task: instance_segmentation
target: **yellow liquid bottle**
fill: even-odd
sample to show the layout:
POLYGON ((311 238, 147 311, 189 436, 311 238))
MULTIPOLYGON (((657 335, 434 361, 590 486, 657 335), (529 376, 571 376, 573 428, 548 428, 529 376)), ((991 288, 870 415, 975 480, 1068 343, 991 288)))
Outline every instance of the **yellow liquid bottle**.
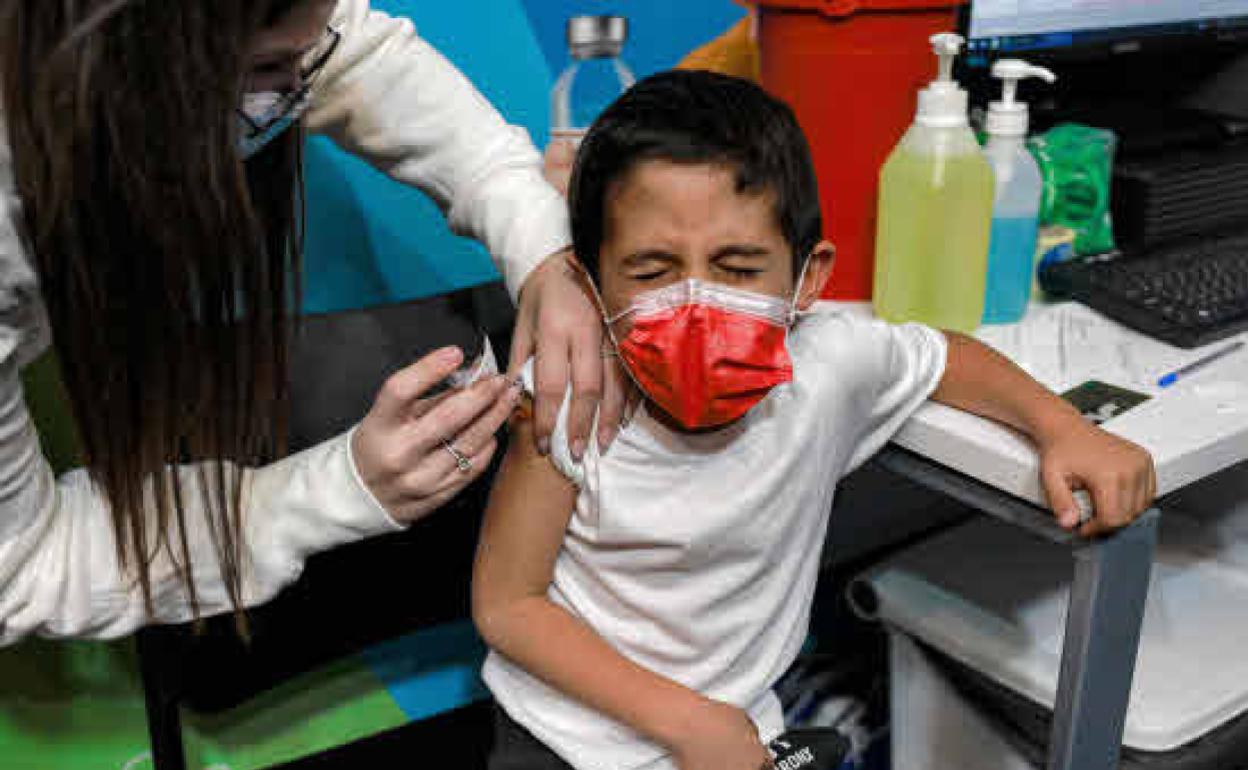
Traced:
POLYGON ((952 63, 963 40, 950 33, 932 37, 933 50, 941 62, 939 78, 920 93, 917 118, 882 168, 879 201, 873 295, 876 314, 891 322, 920 322, 938 328, 969 333, 978 328, 984 308, 989 242, 995 190, 993 171, 967 123, 967 94, 952 81, 952 63))
POLYGON ((874 302, 877 315, 891 322, 918 321, 938 328, 969 333, 977 328, 983 314, 994 187, 992 168, 968 130, 960 138, 958 128, 928 129, 907 134, 884 166, 881 177, 874 285, 874 302))

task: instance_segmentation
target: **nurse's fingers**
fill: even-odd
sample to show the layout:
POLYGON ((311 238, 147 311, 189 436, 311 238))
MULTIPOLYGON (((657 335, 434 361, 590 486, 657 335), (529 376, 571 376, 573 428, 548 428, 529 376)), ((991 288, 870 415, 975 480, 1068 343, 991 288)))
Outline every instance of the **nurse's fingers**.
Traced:
POLYGON ((535 346, 534 325, 529 323, 521 323, 519 318, 513 332, 507 373, 509 378, 514 380, 519 377, 522 370, 527 361, 534 356, 535 346))
POLYGON ((403 507, 404 513, 397 516, 400 520, 410 523, 420 519, 444 506, 487 471, 495 449, 488 446, 479 456, 472 458, 472 467, 468 472, 458 473, 448 478, 437 490, 426 496, 418 495, 411 496, 409 504, 403 507))
POLYGON ((432 449, 430 454, 416 465, 408 480, 414 486, 423 488, 432 485, 439 488, 448 482, 449 477, 461 473, 461 458, 473 459, 495 441, 495 436, 513 412, 520 399, 521 391, 513 383, 492 408, 458 434, 446 437, 445 441, 432 449))
POLYGON ((613 442, 618 433, 631 406, 639 397, 631 379, 625 371, 616 356, 604 357, 604 372, 605 382, 602 402, 600 407, 597 439, 600 451, 605 453, 613 442))
POLYGON ((454 388, 448 388, 434 396, 421 398, 414 402, 409 408, 406 413, 406 417, 410 420, 414 420, 422 416, 435 408, 456 392, 454 388))
POLYGON ((559 410, 563 402, 569 381, 571 349, 571 341, 566 328, 555 325, 541 330, 538 340, 534 371, 535 376, 534 411, 534 430, 540 454, 547 455, 550 450, 550 437, 554 430, 559 410))
POLYGON ((568 425, 569 445, 573 458, 579 462, 584 456, 593 426, 593 420, 603 396, 604 368, 614 365, 613 360, 602 357, 603 334, 600 326, 592 324, 578 328, 571 336, 571 359, 573 394, 569 412, 568 425))
MULTIPOLYGON (((495 376, 479 382, 464 390, 455 392, 423 416, 410 422, 403 434, 404 453, 411 464, 418 463, 428 454, 442 447, 444 441, 452 440, 481 418, 495 410, 503 398, 509 383, 505 377, 495 376)), ((506 416, 497 422, 500 427, 506 416)))
POLYGON ((427 391, 444 380, 454 372, 463 361, 463 353, 458 347, 447 347, 436 351, 394 374, 384 383, 375 400, 372 412, 383 424, 394 426, 411 417, 414 409, 427 391))
POLYGON ((470 456, 464 455, 468 458, 467 471, 460 471, 457 465, 454 471, 444 476, 436 494, 441 495, 449 492, 451 497, 457 494, 487 471, 498 448, 498 440, 492 437, 490 441, 470 456))

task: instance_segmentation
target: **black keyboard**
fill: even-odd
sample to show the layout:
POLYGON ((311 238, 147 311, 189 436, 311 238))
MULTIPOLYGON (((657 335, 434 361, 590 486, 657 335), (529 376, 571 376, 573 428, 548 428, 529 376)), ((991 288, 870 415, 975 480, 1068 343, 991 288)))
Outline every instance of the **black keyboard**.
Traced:
POLYGON ((1137 253, 1116 253, 1080 258, 1041 269, 1040 282, 1048 294, 1077 300, 1130 327, 1183 348, 1197 347, 1248 329, 1248 234, 1206 239, 1137 253))

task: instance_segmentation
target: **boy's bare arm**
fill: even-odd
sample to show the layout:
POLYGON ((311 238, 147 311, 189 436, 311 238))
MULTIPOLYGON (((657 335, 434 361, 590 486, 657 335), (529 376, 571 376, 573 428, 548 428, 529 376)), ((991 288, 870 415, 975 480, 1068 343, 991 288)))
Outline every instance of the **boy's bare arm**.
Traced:
POLYGON ((949 348, 946 372, 932 399, 1009 425, 1029 435, 1040 450, 1043 486, 1061 525, 1072 528, 1078 524, 1079 512, 1071 490, 1085 488, 1093 500, 1096 515, 1079 530, 1088 537, 1127 525, 1153 502, 1157 486, 1151 458, 1144 449, 1089 424, 1073 407, 1047 389, 999 353, 973 339, 960 334, 946 332, 949 348))
MULTIPOLYGON (((575 488, 534 447, 532 421, 523 417, 515 421, 509 449, 491 495, 476 558, 473 581, 473 617, 482 636, 491 647, 546 683, 641 733, 679 755, 688 752, 690 736, 706 736, 742 758, 763 750, 744 712, 714 702, 625 658, 582 622, 546 597, 553 571, 575 501, 575 488)), ((748 770, 756 770, 760 762, 751 763, 748 770)))

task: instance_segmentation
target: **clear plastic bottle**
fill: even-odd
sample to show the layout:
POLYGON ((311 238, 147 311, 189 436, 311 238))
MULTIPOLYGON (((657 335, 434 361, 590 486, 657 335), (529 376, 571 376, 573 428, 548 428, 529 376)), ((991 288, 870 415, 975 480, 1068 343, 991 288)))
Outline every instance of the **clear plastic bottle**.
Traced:
POLYGON ((961 49, 962 38, 951 33, 932 36, 933 49, 940 61, 940 75, 920 96, 917 118, 882 168, 874 285, 874 308, 880 317, 892 322, 918 321, 939 328, 970 333, 978 327, 983 313, 994 186, 992 170, 968 124, 966 92, 952 80, 953 59, 961 49))
POLYGON ((576 16, 567 21, 567 37, 572 61, 557 80, 552 92, 551 141, 568 141, 577 144, 593 122, 604 109, 635 83, 635 75, 620 57, 627 38, 627 18, 620 16, 576 16))
POLYGON ((1015 323, 1023 319, 1032 291, 1039 213, 1043 189, 1043 180, 1038 165, 1025 144, 1028 125, 1027 106, 1015 100, 1017 82, 1035 76, 1051 83, 1056 79, 1052 72, 1016 59, 1001 59, 994 64, 992 74, 1003 81, 1003 98, 990 104, 986 125, 988 137, 985 153, 993 167, 996 187, 991 231, 985 304, 983 322, 989 324, 1015 323))

